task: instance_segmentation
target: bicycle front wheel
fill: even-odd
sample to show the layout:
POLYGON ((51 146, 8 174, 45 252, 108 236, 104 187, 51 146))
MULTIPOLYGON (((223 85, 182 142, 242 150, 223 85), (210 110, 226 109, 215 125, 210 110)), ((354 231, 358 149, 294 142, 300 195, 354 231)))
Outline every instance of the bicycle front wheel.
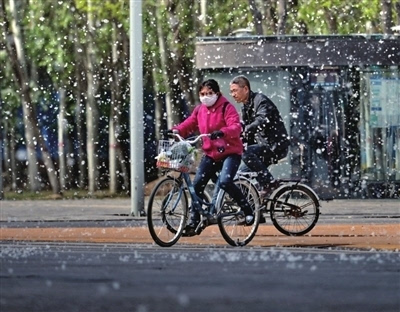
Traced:
POLYGON ((249 181, 245 179, 240 179, 235 181, 235 183, 240 189, 245 196, 253 210, 254 214, 254 223, 251 225, 246 225, 242 224, 242 218, 237 217, 237 213, 240 209, 236 202, 231 198, 229 194, 222 190, 218 197, 217 205, 218 217, 218 224, 221 234, 227 243, 233 246, 245 246, 253 239, 258 229, 260 216, 258 193, 253 184, 249 181))
POLYGON ((319 201, 313 192, 307 187, 298 183, 297 185, 288 185, 278 189, 274 197, 271 202, 270 217, 275 227, 282 233, 289 236, 300 236, 305 234, 312 230, 318 221, 319 215, 319 201))
POLYGON ((181 181, 173 178, 167 177, 159 182, 155 187, 152 192, 149 199, 147 213, 147 220, 150 233, 153 239, 159 246, 166 247, 170 247, 176 243, 181 236, 186 224, 188 213, 188 200, 181 181))

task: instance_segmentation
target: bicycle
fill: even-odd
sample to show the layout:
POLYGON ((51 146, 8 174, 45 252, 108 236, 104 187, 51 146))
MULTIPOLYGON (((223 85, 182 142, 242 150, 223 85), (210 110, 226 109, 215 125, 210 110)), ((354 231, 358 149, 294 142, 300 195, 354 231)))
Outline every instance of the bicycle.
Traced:
MULTIPOLYGON (((147 218, 149 231, 155 243, 163 247, 171 247, 183 236, 200 235, 205 228, 211 225, 217 224, 222 235, 226 242, 233 246, 243 246, 248 244, 254 237, 258 228, 259 216, 259 211, 256 206, 252 207, 255 213, 254 223, 250 225, 242 224, 243 218, 238 205, 232 199, 228 202, 226 193, 221 189, 218 194, 216 201, 212 201, 210 197, 206 192, 204 198, 200 198, 196 195, 190 175, 190 169, 194 162, 194 154, 196 149, 193 145, 208 134, 202 134, 191 140, 186 140, 177 134, 172 134, 179 141, 171 140, 160 140, 156 166, 166 170, 168 175, 158 183, 151 192, 147 208, 147 218), (188 230, 187 225, 190 206, 200 213, 200 221, 195 230, 188 230), (169 171, 176 171, 179 175, 168 174, 169 171)), ((244 193, 250 201, 258 194, 250 192, 244 193)))
POLYGON ((289 236, 301 236, 311 231, 315 226, 319 218, 320 212, 320 201, 317 194, 310 187, 303 183, 301 179, 276 179, 278 185, 267 197, 263 198, 260 197, 258 182, 256 180, 257 172, 250 172, 238 171, 236 178, 236 184, 242 184, 244 188, 252 189, 252 192, 258 194, 253 200, 257 202, 256 205, 262 214, 269 212, 270 218, 273 224, 278 231, 289 236))

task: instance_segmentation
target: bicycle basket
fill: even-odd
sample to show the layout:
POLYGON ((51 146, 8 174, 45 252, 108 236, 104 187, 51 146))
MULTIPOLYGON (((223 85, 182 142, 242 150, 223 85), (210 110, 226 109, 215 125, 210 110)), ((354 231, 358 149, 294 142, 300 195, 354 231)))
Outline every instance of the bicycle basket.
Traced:
POLYGON ((156 157, 157 161, 156 166, 160 168, 172 169, 181 172, 189 172, 195 160, 194 155, 195 148, 188 143, 184 142, 178 142, 167 140, 159 140, 158 149, 158 154, 156 157))

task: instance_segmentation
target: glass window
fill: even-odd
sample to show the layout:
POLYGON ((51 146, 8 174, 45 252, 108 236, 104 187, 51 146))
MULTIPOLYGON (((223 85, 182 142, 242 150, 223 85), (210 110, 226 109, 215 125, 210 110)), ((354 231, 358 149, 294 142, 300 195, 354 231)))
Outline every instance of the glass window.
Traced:
POLYGON ((400 81, 399 68, 398 66, 387 69, 377 68, 371 68, 361 74, 361 82, 360 129, 361 169, 361 177, 373 181, 391 181, 400 180, 400 81))

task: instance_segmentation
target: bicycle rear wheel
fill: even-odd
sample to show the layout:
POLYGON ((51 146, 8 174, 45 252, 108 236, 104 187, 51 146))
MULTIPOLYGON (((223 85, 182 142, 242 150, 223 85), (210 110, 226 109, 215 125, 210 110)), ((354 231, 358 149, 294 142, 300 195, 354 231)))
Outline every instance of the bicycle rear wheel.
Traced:
POLYGON ((315 195, 307 186, 299 184, 294 184, 292 185, 286 185, 277 190, 270 204, 270 217, 275 227, 282 233, 289 236, 300 236, 305 234, 312 230, 318 221, 319 215, 319 202, 315 195))
POLYGON ((175 244, 181 236, 186 224, 188 213, 188 200, 185 192, 182 186, 182 182, 173 178, 167 177, 159 182, 155 187, 152 192, 149 199, 147 213, 147 220, 150 233, 154 241, 160 246, 165 247, 169 247, 175 244))
POLYGON ((218 221, 219 230, 226 242, 232 246, 245 246, 253 239, 258 229, 260 216, 258 193, 253 184, 249 181, 245 179, 240 179, 235 181, 235 183, 241 190, 247 199, 254 212, 254 223, 248 226, 240 223, 243 220, 236 215, 240 208, 234 200, 225 191, 221 190, 217 201, 218 221))

